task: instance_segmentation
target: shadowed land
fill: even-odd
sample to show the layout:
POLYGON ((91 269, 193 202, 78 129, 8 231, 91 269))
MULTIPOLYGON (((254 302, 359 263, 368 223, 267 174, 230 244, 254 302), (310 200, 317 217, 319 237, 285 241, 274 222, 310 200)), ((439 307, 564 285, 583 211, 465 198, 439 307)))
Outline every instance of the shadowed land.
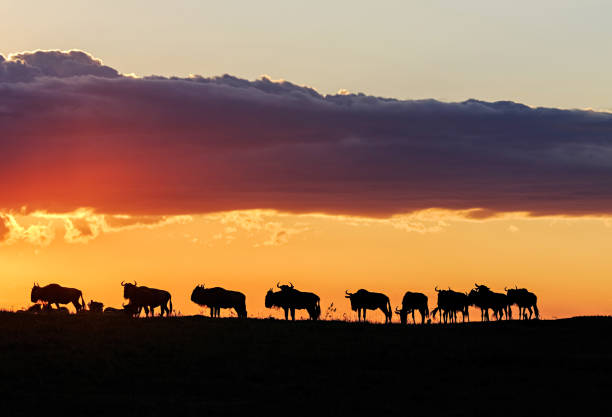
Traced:
POLYGON ((17 416, 53 409, 89 415, 228 415, 261 413, 292 415, 347 415, 354 413, 376 415, 559 415, 608 409, 607 398, 612 389, 612 317, 588 317, 551 321, 505 322, 407 326, 354 323, 241 319, 210 319, 202 316, 141 319, 83 315, 31 315, 0 312, 0 384, 3 394, 3 409, 17 416))

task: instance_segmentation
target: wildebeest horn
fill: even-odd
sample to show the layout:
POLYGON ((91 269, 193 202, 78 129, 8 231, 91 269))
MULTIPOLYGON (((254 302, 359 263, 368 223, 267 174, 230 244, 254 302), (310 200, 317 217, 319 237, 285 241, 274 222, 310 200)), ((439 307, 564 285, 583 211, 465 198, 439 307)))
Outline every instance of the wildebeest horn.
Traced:
POLYGON ((436 284, 435 288, 435 292, 436 290, 438 293, 439 290, 436 284))
POLYGON ((292 289, 293 287, 294 289, 294 286, 290 281, 289 283, 292 289))
POLYGON ((508 291, 506 285, 504 288, 504 291, 508 291))
POLYGON ((134 282, 134 286, 137 286, 137 283, 135 279, 134 282))
POLYGON ((125 284, 123 280, 121 283, 121 286, 125 286, 125 284))
POLYGON ((349 292, 347 291, 349 290, 345 290, 345 293, 350 296, 350 295, 354 295, 352 294, 349 292))
POLYGON ((400 314, 401 312, 402 311, 397 308, 399 307, 396 307, 395 312, 396 314, 400 314))
POLYGON ((277 287, 280 288, 282 288, 280 286, 280 282, 277 282, 277 287))

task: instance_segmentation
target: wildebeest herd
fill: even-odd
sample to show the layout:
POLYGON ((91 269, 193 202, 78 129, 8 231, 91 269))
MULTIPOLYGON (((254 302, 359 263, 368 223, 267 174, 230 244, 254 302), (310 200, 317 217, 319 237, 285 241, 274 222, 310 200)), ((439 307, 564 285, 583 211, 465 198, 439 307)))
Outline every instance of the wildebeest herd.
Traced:
MULTIPOLYGON (((402 300, 401 309, 396 308, 395 312, 400 318, 401 324, 407 324, 409 313, 416 324, 415 311, 421 315, 421 323, 431 322, 430 315, 435 319, 438 314, 440 323, 455 323, 459 312, 463 322, 469 321, 469 307, 473 306, 480 310, 481 321, 490 321, 489 310, 497 320, 512 319, 512 305, 518 306, 519 319, 539 319, 536 295, 524 288, 506 288, 504 293, 495 292, 485 285, 476 284, 469 293, 435 288, 437 295, 437 306, 430 312, 428 304, 428 298, 425 294, 414 292, 406 292, 402 300)), ((155 308, 160 307, 160 316, 169 316, 173 310, 171 296, 168 291, 138 285, 134 280, 134 284, 121 282, 123 289, 123 298, 129 301, 122 308, 104 307, 102 303, 91 300, 86 307, 81 290, 52 284, 42 287, 35 283, 31 291, 31 301, 35 304, 23 312, 38 313, 60 312, 67 314, 69 310, 59 304, 73 304, 78 313, 99 314, 138 317, 144 310, 145 316, 154 316, 155 308)), ((320 299, 316 294, 297 290, 292 283, 285 285, 277 284, 278 292, 270 288, 265 297, 265 308, 280 308, 284 310, 285 318, 295 320, 295 310, 306 310, 311 320, 318 320, 321 314, 320 299)), ((202 284, 195 287, 191 295, 191 301, 200 306, 210 308, 210 317, 220 317, 220 309, 233 309, 239 318, 247 318, 246 298, 243 293, 218 287, 207 288, 202 284)), ((389 297, 384 294, 361 289, 353 293, 346 291, 344 296, 350 300, 351 309, 358 312, 358 320, 366 321, 366 310, 381 310, 385 317, 385 324, 392 321, 393 313, 389 297)))

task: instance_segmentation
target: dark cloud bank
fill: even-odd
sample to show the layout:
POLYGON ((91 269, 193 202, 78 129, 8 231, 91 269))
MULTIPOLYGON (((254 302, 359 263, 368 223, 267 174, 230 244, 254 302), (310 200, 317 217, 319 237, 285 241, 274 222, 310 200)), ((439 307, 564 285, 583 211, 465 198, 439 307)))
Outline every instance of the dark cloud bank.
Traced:
POLYGON ((312 89, 265 79, 249 81, 229 76, 210 78, 126 77, 82 52, 53 52, 22 53, 9 59, 0 57, 0 146, 2 150, 0 208, 17 209, 26 204, 30 209, 66 211, 85 206, 107 213, 154 214, 199 213, 234 209, 267 208, 296 212, 319 212, 382 216, 434 207, 454 209, 483 208, 483 213, 526 211, 535 215, 556 214, 575 215, 612 213, 612 114, 589 111, 534 108, 511 102, 490 103, 474 100, 449 104, 432 100, 402 101, 362 95, 321 95, 312 89))

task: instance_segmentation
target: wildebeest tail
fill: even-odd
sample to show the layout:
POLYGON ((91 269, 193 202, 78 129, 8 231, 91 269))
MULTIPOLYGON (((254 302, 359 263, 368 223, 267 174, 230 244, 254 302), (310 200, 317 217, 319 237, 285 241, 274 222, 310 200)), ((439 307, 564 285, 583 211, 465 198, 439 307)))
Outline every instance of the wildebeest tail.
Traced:
POLYGON ((427 318, 429 318, 429 308, 427 304, 424 306, 425 316, 427 318))
POLYGON ((86 306, 82 292, 81 291, 80 296, 82 304, 82 309, 85 310, 86 306))
POLYGON ((538 304, 534 304, 534 308, 535 318, 538 319, 539 319, 539 311, 537 305, 538 304))
POLYGON ((390 301, 387 297, 387 301, 388 317, 389 321, 393 320, 392 319, 392 310, 390 302, 390 301))
POLYGON ((172 312, 173 308, 171 298, 171 296, 168 301, 169 305, 169 311, 168 315, 170 315, 172 312))

